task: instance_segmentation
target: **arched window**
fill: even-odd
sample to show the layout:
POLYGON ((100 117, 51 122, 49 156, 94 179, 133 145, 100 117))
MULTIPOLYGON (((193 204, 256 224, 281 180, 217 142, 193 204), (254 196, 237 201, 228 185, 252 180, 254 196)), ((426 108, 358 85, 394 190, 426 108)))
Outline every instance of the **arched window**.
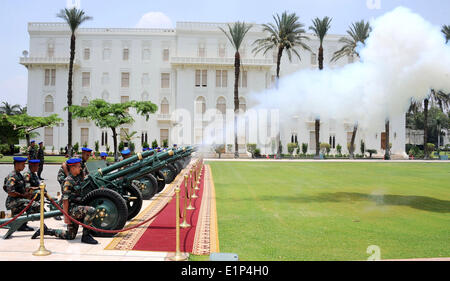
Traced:
POLYGON ((102 98, 104 101, 108 101, 109 97, 109 93, 105 90, 105 92, 104 90, 102 94, 102 98))
POLYGON ((89 104, 89 99, 88 101, 87 97, 85 97, 82 99, 81 106, 83 107, 87 107, 89 104))
POLYGON ((206 101, 204 97, 201 96, 196 99, 195 110, 196 114, 204 114, 206 111, 206 101))
POLYGON ((239 107, 240 111, 244 112, 245 114, 246 110, 246 101, 244 97, 240 97, 239 100, 239 107))
POLYGON ((226 101, 224 97, 219 97, 217 101, 217 105, 216 106, 217 110, 223 114, 227 113, 226 112, 226 101))
POLYGON ((167 98, 164 97, 162 101, 161 102, 161 114, 169 114, 169 103, 167 99, 167 98))
POLYGON ((51 95, 47 95, 45 98, 45 112, 54 112, 54 104, 53 97, 51 95))
POLYGON ((149 99, 149 95, 146 91, 142 93, 142 101, 148 101, 149 99))

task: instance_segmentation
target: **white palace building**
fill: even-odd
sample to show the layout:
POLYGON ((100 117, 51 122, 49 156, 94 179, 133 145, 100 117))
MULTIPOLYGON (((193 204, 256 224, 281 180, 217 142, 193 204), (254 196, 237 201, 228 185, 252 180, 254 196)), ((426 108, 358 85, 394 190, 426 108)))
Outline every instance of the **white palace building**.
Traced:
MULTIPOLYGON (((144 141, 150 144, 156 139, 160 146, 166 138, 170 145, 204 144, 207 138, 204 128, 206 123, 203 115, 211 108, 222 114, 234 109, 234 50, 219 27, 226 27, 225 23, 177 22, 175 29, 111 28, 80 28, 77 33, 76 57, 74 64, 73 87, 73 104, 85 105, 94 99, 103 99, 109 102, 116 103, 134 100, 141 101, 151 101, 158 105, 158 111, 147 121, 130 110, 136 122, 124 126, 120 129, 122 141, 126 131, 130 133, 136 131, 134 143, 139 151, 144 141), (189 117, 182 117, 192 125, 189 135, 180 133, 180 123, 173 116, 175 112, 191 113, 189 117)), ((38 130, 40 136, 35 139, 44 141, 47 150, 58 151, 67 144, 67 111, 63 110, 67 103, 67 87, 70 46, 70 32, 68 26, 62 23, 28 23, 30 41, 29 49, 19 61, 28 69, 28 113, 33 116, 47 116, 55 113, 65 120, 57 126, 38 130)), ((276 56, 272 53, 264 55, 260 53, 255 56, 252 52, 254 40, 264 37, 261 25, 254 25, 246 37, 240 52, 242 60, 241 77, 239 84, 240 105, 243 111, 251 109, 252 105, 248 95, 252 92, 264 91, 274 85, 276 69, 276 56)), ((281 126, 283 153, 287 153, 287 144, 293 140, 300 144, 308 142, 308 153, 315 153, 314 118, 295 116, 292 123, 281 126)), ((100 150, 105 151, 107 146, 113 146, 111 129, 99 129, 94 123, 83 120, 73 120, 73 143, 85 144, 93 148, 96 141, 100 143, 100 150)), ((353 129, 353 124, 346 122, 340 123, 321 119, 320 141, 330 143, 334 154, 339 143, 342 147, 342 153, 346 153, 353 129)), ((390 119, 390 137, 392 155, 405 156, 405 115, 390 119)), ((355 153, 360 153, 360 141, 364 140, 366 149, 376 149, 379 155, 384 153, 384 126, 372 131, 358 130, 355 142, 355 153)), ((301 50, 301 61, 295 56, 291 63, 285 55, 281 64, 281 78, 301 69, 318 67, 316 54, 301 50)), ((351 57, 340 60, 336 63, 330 63, 331 56, 340 46, 339 39, 342 35, 328 35, 324 43, 324 67, 335 68, 354 62, 351 57)), ((262 154, 276 153, 273 139, 257 141, 262 154)), ((240 151, 245 153, 245 143, 254 142, 244 133, 239 136, 240 151)), ((308 34, 311 39, 308 43, 312 50, 318 50, 319 41, 314 35, 308 34)), ((234 138, 227 138, 222 142, 228 145, 234 144, 234 138)))

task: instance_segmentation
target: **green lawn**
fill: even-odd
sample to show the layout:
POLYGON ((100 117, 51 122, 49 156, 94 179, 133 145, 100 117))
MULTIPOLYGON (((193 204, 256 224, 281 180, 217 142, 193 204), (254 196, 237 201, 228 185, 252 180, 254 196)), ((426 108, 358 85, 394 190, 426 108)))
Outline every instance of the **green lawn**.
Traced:
MULTIPOLYGON (((365 260, 370 256, 366 251, 369 245, 379 246, 382 259, 438 257, 450 257, 450 163, 342 163, 320 162, 316 163, 254 162, 210 162, 216 189, 220 252, 236 252, 241 260, 365 260)), ((193 261, 205 257, 192 257, 193 261)))

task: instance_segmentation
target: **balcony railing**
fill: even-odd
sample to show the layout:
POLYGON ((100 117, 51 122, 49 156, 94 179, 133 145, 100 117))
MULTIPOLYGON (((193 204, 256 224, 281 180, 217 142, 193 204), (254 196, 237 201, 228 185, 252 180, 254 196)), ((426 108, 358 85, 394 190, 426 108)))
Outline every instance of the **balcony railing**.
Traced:
MULTIPOLYGON (((20 64, 27 66, 32 65, 69 65, 70 59, 69 57, 21 57, 20 60, 20 64)), ((74 60, 74 65, 78 65, 78 60, 74 60)))
POLYGON ((158 114, 157 116, 157 120, 160 121, 171 121, 171 114, 158 114))
MULTIPOLYGON (((213 58, 205 57, 171 57, 171 64, 176 65, 205 65, 203 64, 212 65, 219 65, 234 66, 234 58, 227 58, 211 57, 213 58)), ((256 66, 271 67, 274 65, 272 59, 247 59, 243 58, 245 59, 241 59, 241 64, 248 66, 256 66)))

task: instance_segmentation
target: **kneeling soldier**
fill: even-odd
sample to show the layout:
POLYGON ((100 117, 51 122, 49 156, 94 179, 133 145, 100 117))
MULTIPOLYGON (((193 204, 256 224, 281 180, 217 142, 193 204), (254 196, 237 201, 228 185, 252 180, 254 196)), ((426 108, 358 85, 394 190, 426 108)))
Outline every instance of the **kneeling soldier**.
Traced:
MULTIPOLYGON (((6 201, 6 209, 11 210, 12 216, 14 216, 21 212, 30 202, 32 198, 33 194, 26 188, 27 183, 21 173, 24 169, 27 158, 19 157, 14 157, 14 170, 5 178, 4 183, 4 189, 8 194, 6 201)), ((40 204, 37 202, 33 202, 30 209, 26 212, 31 213, 40 213, 40 204)), ((22 231, 33 231, 34 229, 30 227, 25 223, 17 230, 22 231)))
MULTIPOLYGON (((70 159, 66 162, 69 169, 69 174, 64 181, 63 190, 63 201, 67 199, 69 204, 68 209, 68 214, 75 219, 81 221, 87 225, 92 225, 93 220, 96 212, 96 208, 89 206, 83 206, 81 200, 81 186, 83 178, 81 175, 81 159, 70 159)), ((51 235, 62 239, 71 240, 75 239, 78 231, 78 224, 72 223, 72 222, 67 225, 67 231, 50 229, 45 227, 44 232, 45 235, 51 235)), ((86 228, 83 228, 83 232, 81 240, 83 243, 94 244, 99 243, 89 234, 90 230, 86 228)), ((36 238, 40 235, 39 230, 32 236, 32 240, 36 238)))

